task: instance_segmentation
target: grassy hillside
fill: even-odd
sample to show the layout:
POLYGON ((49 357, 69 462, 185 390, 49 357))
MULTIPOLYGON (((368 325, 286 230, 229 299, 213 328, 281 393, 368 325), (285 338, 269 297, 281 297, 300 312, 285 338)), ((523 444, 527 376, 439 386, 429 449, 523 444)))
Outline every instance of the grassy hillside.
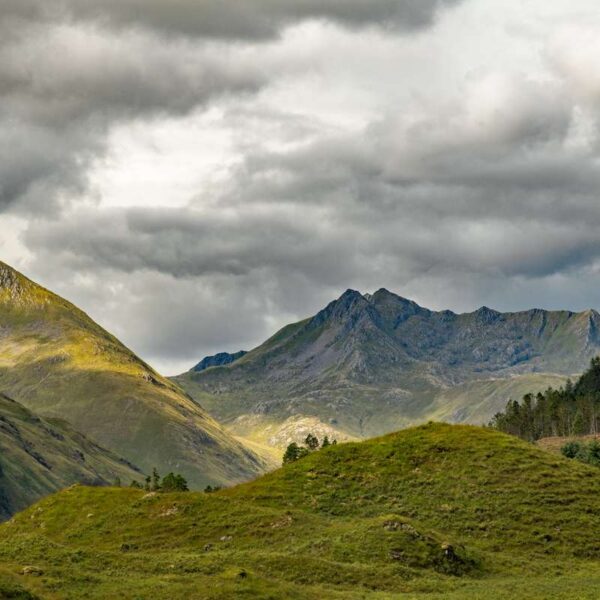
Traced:
POLYGON ((214 599, 245 598, 283 599, 327 598, 380 600, 396 598, 459 599, 595 599, 600 581, 600 545, 596 537, 600 522, 600 480, 595 469, 549 454, 515 438, 493 431, 471 427, 431 424, 374 440, 330 447, 253 482, 212 494, 147 494, 134 490, 75 487, 46 499, 0 527, 0 580, 6 588, 18 586, 41 598, 191 598, 214 599), (39 576, 20 574, 24 569, 39 576))
POLYGON ((75 483, 85 483, 89 485, 113 485, 117 478, 128 484, 133 479, 141 479, 142 475, 133 465, 95 444, 77 432, 65 422, 54 419, 41 419, 19 404, 0 393, 0 521, 43 497, 75 483))
POLYGON ((261 473, 267 465, 257 455, 227 433, 173 383, 158 374, 75 306, 32 282, 6 265, 0 262, 0 389, 41 416, 64 418, 76 428, 102 445, 132 461, 148 473, 156 465, 163 473, 173 470, 183 473, 193 486, 202 487, 208 483, 228 484, 241 481, 261 473))
POLYGON ((543 392, 549 387, 559 388, 565 384, 568 379, 565 375, 546 373, 527 373, 521 375, 504 378, 473 381, 451 387, 436 394, 430 408, 430 414, 433 419, 451 422, 464 422, 474 424, 487 424, 494 413, 505 408, 508 399, 521 399, 525 394, 543 392))
MULTIPOLYGON (((582 371, 600 348, 600 315, 593 311, 581 312, 531 310, 517 313, 501 313, 485 308, 466 314, 429 310, 385 290, 366 296, 350 290, 313 317, 283 328, 270 339, 229 365, 191 371, 174 378, 200 405, 235 434, 280 447, 293 433, 295 423, 311 420, 331 437, 368 438, 433 419, 476 424, 486 423, 512 399, 519 398, 526 392, 542 392, 549 386, 559 386, 571 375, 582 371)), ((295 442, 304 434, 299 426, 295 442)))

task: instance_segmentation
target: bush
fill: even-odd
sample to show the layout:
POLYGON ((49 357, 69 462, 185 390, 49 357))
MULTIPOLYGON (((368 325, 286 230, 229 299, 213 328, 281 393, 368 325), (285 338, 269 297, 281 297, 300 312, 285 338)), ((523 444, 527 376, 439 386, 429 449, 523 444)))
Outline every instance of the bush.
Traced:
POLYGON ((561 449, 561 453, 566 457, 570 459, 574 459, 587 464, 600 467, 600 442, 597 440, 593 440, 587 444, 576 441, 567 442, 561 449))
POLYGON ((571 459, 576 458, 582 454, 583 447, 581 443, 576 441, 571 441, 564 445, 561 449, 561 453, 567 458, 571 459))
POLYGON ((600 466, 600 442, 597 440, 593 440, 588 444, 587 451, 587 462, 595 466, 600 466))

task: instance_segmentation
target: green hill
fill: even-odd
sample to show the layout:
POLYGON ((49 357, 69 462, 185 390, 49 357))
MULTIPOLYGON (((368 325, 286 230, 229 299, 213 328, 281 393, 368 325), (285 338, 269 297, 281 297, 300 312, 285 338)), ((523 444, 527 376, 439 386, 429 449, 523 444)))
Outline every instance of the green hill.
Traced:
POLYGON ((90 485, 113 485, 117 478, 128 484, 132 479, 141 479, 143 476, 136 467, 110 452, 98 446, 76 431, 65 422, 55 419, 41 419, 13 400, 0 393, 0 521, 23 509, 44 496, 76 483, 84 483, 90 485))
POLYGON ((176 385, 161 376, 75 306, 29 280, 5 264, 0 263, 0 389, 40 416, 66 419, 78 430, 103 446, 130 460, 147 473, 156 465, 161 472, 180 471, 194 487, 210 484, 229 484, 245 480, 264 471, 266 464, 256 454, 226 432, 176 385))
POLYGON ((74 487, 46 499, 0 527, 0 579, 6 589, 27 591, 41 598, 104 598, 293 599, 326 598, 379 600, 397 598, 458 599, 596 599, 600 583, 600 480, 596 469, 557 457, 506 434, 474 427, 431 424, 366 442, 342 444, 324 449, 257 480, 216 493, 150 494, 134 490, 74 487))

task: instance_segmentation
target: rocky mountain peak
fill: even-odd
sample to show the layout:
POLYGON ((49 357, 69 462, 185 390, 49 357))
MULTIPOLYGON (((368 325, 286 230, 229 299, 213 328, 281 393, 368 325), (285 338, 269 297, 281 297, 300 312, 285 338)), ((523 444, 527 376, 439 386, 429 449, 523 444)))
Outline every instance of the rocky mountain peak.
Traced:
POLYGON ((4 263, 0 262, 0 288, 5 289, 13 289, 20 285, 20 280, 19 276, 16 271, 4 263))
POLYGON ((195 372, 200 372, 212 367, 229 365, 247 354, 248 353, 242 350, 235 353, 222 352, 214 355, 206 357, 191 369, 195 372))
POLYGON ((499 312, 486 306, 483 306, 473 313, 478 319, 484 322, 489 323, 494 321, 499 318, 503 314, 499 312))
POLYGON ((4 263, 0 262, 0 293, 6 296, 12 301, 22 301, 26 296, 27 289, 31 287, 32 284, 24 277, 12 268, 4 263))

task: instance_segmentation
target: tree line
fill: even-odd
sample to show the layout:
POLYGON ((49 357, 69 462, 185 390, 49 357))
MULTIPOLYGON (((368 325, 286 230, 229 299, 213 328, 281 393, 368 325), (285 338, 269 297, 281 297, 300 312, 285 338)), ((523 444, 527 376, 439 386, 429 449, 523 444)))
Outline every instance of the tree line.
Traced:
POLYGON ((600 356, 591 360, 590 368, 574 383, 569 379, 563 387, 556 389, 550 388, 543 393, 539 393, 535 396, 526 393, 521 402, 510 400, 504 411, 495 414, 489 426, 529 441, 535 441, 544 437, 565 437, 577 435, 596 435, 600 430, 600 356))
POLYGON ((182 475, 178 474, 170 473, 163 477, 162 480, 156 468, 154 468, 152 474, 147 476, 146 477, 143 484, 135 480, 131 482, 130 487, 141 489, 148 491, 163 492, 184 492, 189 491, 187 480, 182 475))
POLYGON ((337 439, 329 440, 328 436, 324 437, 322 442, 313 434, 309 433, 304 442, 304 445, 300 445, 294 442, 289 444, 283 456, 283 464, 294 462, 313 452, 326 447, 337 444, 337 439))

